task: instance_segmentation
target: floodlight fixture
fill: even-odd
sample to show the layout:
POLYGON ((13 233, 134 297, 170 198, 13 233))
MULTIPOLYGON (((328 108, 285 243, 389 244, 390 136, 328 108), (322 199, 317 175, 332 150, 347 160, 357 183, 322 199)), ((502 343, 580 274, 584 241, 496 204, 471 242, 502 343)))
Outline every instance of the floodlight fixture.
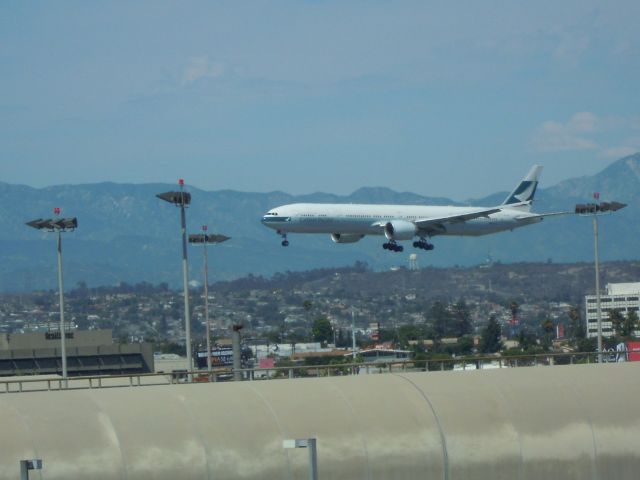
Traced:
POLYGON ((170 191, 155 195, 159 198, 169 203, 172 203, 177 206, 188 206, 191 202, 191 195, 189 192, 179 191, 170 191))
POLYGON ((221 234, 190 234, 188 239, 189 243, 196 244, 212 244, 221 243, 230 239, 231 237, 226 236, 221 234))
POLYGON ((602 214, 615 212, 627 206, 627 204, 615 201, 605 202, 599 202, 600 194, 596 191, 592 196, 598 203, 575 204, 575 214, 582 216, 593 216, 594 244, 595 285, 596 293, 597 329, 597 346, 598 362, 602 364, 603 358, 602 311, 601 305, 599 263, 599 234, 597 217, 602 214))
POLYGON ((206 331, 207 365, 209 379, 211 379, 212 368, 211 357, 211 342, 208 301, 208 263, 207 244, 212 244, 221 243, 230 239, 231 238, 220 234, 215 234, 211 235, 207 233, 208 229, 207 225, 203 225, 201 230, 205 233, 199 234, 190 234, 188 240, 191 244, 203 244, 204 278, 205 317, 206 331))
MULTIPOLYGON (((44 230, 57 233, 58 286, 59 292, 60 322, 61 353, 62 373, 63 380, 66 388, 68 384, 67 359, 66 352, 66 336, 65 332, 63 283, 62 260, 62 248, 61 233, 69 231, 74 231, 78 225, 77 217, 57 218, 46 219, 39 218, 26 223, 27 226, 40 230, 44 230)), ((53 210, 55 215, 61 214, 61 209, 57 207, 53 210)))
POLYGON ((78 225, 77 217, 69 217, 71 218, 51 219, 37 219, 26 223, 27 226, 37 229, 42 230, 44 229, 52 232, 55 231, 72 231, 76 229, 78 225))
POLYGON ((610 202, 593 203, 581 204, 577 204, 575 207, 575 213, 579 215, 591 215, 601 213, 614 212, 619 210, 627 206, 626 204, 614 201, 610 202))
POLYGON ((188 269, 187 246, 186 219, 185 208, 191 203, 191 197, 190 193, 184 191, 184 179, 179 179, 180 190, 161 193, 155 196, 180 208, 181 224, 182 246, 183 280, 184 300, 185 334, 186 351, 188 367, 188 381, 192 380, 193 363, 192 358, 191 333, 190 316, 188 286, 188 269))

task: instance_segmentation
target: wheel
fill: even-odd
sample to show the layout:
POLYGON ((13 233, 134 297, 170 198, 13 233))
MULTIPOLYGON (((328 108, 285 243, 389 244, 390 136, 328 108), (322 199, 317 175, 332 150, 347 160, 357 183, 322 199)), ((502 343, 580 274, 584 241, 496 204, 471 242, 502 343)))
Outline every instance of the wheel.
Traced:
POLYGON ((403 252, 404 248, 402 245, 400 245, 396 247, 396 251, 399 252, 403 252))
POLYGON ((413 247, 415 248, 419 248, 420 246, 420 242, 414 241, 413 243, 413 247))
POLYGON ((389 249, 389 245, 388 243, 384 243, 382 246, 383 249, 385 250, 389 249))
POLYGON ((289 241, 287 240, 283 240, 281 244, 282 244, 283 247, 285 247, 289 246, 289 241))
POLYGON ((429 244, 426 249, 429 250, 434 250, 435 246, 433 244, 429 244))

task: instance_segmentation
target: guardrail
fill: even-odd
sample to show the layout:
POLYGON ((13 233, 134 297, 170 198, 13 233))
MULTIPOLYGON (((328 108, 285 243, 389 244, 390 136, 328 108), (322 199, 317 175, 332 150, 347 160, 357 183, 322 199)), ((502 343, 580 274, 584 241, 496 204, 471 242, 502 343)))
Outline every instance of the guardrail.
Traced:
MULTIPOLYGON (((597 352, 573 352, 571 353, 553 353, 530 355, 502 356, 471 356, 434 359, 388 361, 372 363, 351 363, 320 365, 286 366, 267 368, 246 368, 240 370, 245 381, 257 381, 282 378, 324 377, 348 375, 390 373, 412 371, 428 371, 465 370, 582 364, 597 363, 597 352)), ((51 391, 85 389, 152 386, 193 383, 203 383, 233 380, 233 368, 215 369, 210 376, 206 370, 176 371, 169 373, 128 374, 124 375, 69 377, 66 388, 63 377, 30 379, 25 378, 0 380, 0 393, 15 393, 31 391, 51 391)), ((606 361, 616 362, 615 356, 608 355, 606 361)))

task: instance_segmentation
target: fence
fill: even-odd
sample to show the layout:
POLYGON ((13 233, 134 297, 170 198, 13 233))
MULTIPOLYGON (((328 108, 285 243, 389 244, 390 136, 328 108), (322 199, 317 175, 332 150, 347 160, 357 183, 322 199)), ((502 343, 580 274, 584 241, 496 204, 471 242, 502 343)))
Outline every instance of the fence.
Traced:
MULTIPOLYGON (((271 379, 338 376, 344 375, 375 374, 414 371, 452 371, 484 369, 563 365, 596 363, 598 354, 593 352, 574 352, 570 353, 553 353, 529 355, 451 357, 438 359, 389 361, 370 363, 349 363, 322 365, 287 366, 281 367, 240 369, 244 381, 261 381, 271 379)), ((233 368, 215 369, 209 377, 208 371, 196 370, 189 372, 185 370, 168 373, 132 374, 125 375, 69 377, 67 387, 62 377, 34 378, 23 377, 0 380, 0 393, 14 393, 30 391, 46 391, 105 388, 130 387, 192 383, 203 383, 233 380, 233 368), (188 379, 191 372, 191 383, 188 379)), ((615 362, 620 358, 606 352, 604 362, 615 362)))

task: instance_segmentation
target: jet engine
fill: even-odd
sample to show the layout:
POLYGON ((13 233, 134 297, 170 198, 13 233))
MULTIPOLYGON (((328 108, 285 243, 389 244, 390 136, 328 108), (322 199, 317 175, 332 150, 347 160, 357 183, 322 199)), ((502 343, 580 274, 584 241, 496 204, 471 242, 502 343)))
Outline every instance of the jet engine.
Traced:
POLYGON ((411 222, 403 220, 394 220, 394 221, 386 223, 384 227, 384 233, 386 238, 391 241, 394 240, 411 240, 415 236, 417 232, 417 228, 415 224, 411 222))
POLYGON ((354 243, 362 239, 365 236, 361 234, 348 234, 332 233, 331 238, 334 243, 354 243))

